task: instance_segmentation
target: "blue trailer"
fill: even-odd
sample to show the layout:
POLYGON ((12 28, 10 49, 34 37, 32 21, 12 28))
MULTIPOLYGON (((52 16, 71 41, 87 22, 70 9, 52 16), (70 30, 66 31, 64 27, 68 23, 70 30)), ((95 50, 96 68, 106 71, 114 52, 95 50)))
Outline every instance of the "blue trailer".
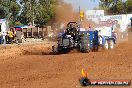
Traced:
POLYGON ((86 35, 88 32, 89 36, 89 40, 88 38, 89 42, 89 47, 91 51, 98 51, 99 47, 102 47, 107 50, 109 49, 113 49, 116 43, 116 37, 112 31, 112 28, 110 27, 106 27, 104 28, 103 29, 105 30, 102 30, 102 32, 100 31, 102 29, 100 28, 99 27, 100 30, 95 30, 93 28, 93 31, 87 31, 83 32, 85 31, 81 32, 84 33, 86 35), (102 33, 100 34, 100 32, 102 33))

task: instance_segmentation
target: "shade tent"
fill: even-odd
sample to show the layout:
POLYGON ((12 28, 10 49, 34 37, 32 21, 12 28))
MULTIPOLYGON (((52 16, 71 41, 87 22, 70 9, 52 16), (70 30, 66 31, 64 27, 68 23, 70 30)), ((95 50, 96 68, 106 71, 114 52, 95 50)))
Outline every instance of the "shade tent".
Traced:
POLYGON ((15 26, 15 28, 22 28, 24 26, 15 26))
POLYGON ((40 30, 37 26, 37 29, 35 26, 31 26, 26 25, 22 26, 16 26, 14 27, 16 31, 20 31, 24 34, 25 38, 32 38, 36 37, 36 34, 38 38, 40 35, 40 32, 41 34, 42 38, 44 35, 44 29, 42 28, 41 32, 40 31, 40 30))
POLYGON ((26 28, 24 29, 28 28, 26 29, 31 28, 35 28, 35 26, 24 26, 20 28, 26 28))
POLYGON ((24 32, 24 33, 27 39, 28 36, 29 37, 33 37, 33 28, 35 28, 35 26, 31 26, 26 25, 22 26, 15 26, 16 31, 20 31, 24 32), (31 36, 29 36, 29 33, 31 33, 31 36), (26 30, 26 32, 23 31, 26 30))
POLYGON ((15 26, 15 28, 34 28, 36 26, 29 26, 26 25, 22 26, 15 26))

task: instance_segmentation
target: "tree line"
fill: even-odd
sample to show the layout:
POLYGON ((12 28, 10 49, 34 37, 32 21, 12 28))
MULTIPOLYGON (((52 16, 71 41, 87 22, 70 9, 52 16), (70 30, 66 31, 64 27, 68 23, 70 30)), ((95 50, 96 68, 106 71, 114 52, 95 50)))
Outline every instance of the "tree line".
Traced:
MULTIPOLYGON (((34 25, 35 24, 39 26, 48 24, 50 22, 55 19, 56 14, 56 8, 61 5, 62 7, 60 8, 63 8, 62 4, 59 3, 64 1, 62 0, 0 0, 0 19, 7 18, 9 20, 9 24, 10 26, 19 25, 25 25, 30 24, 34 25)), ((99 8, 104 10, 109 14, 123 14, 132 13, 132 0, 100 0, 99 8)))
POLYGON ((132 13, 132 0, 100 0, 100 6, 99 4, 100 9, 101 9, 105 10, 107 14, 114 14, 112 15, 121 14, 125 14, 132 13))
POLYGON ((54 19, 55 15, 55 8, 57 4, 57 0, 0 0, 0 19, 5 18, 7 18, 9 21, 10 26, 19 25, 25 25, 29 24, 33 25, 35 24, 40 26, 41 25, 45 25, 52 19, 54 19))

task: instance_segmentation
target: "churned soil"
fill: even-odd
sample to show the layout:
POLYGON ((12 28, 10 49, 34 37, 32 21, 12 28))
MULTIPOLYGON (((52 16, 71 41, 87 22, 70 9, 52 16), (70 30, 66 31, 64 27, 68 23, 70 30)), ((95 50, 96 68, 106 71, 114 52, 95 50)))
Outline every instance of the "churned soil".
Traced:
MULTIPOLYGON (((53 55, 49 52, 51 52, 51 47, 54 43, 45 43, 35 44, 15 45, 7 46, 6 48, 1 46, 0 53, 0 88, 82 88, 79 83, 79 79, 81 76, 81 69, 83 69, 88 73, 88 77, 91 79, 128 79, 132 80, 132 43, 128 42, 122 42, 118 44, 117 44, 115 48, 116 49, 105 51, 107 50, 101 50, 98 52, 83 53, 77 52, 71 52, 67 54, 53 55)), ((125 86, 127 87, 119 86, 115 86, 117 87, 111 86, 90 86, 86 88, 132 88, 132 86, 125 86)))

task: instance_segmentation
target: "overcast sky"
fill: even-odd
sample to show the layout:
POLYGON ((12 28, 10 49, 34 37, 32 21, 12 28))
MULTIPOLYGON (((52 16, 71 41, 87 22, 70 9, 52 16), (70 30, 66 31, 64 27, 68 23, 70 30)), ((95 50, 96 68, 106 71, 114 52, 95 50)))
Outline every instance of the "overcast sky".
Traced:
POLYGON ((79 7, 80 4, 81 10, 85 10, 92 9, 95 7, 98 7, 99 5, 99 0, 63 0, 66 2, 70 3, 75 7, 73 8, 78 9, 79 7))

